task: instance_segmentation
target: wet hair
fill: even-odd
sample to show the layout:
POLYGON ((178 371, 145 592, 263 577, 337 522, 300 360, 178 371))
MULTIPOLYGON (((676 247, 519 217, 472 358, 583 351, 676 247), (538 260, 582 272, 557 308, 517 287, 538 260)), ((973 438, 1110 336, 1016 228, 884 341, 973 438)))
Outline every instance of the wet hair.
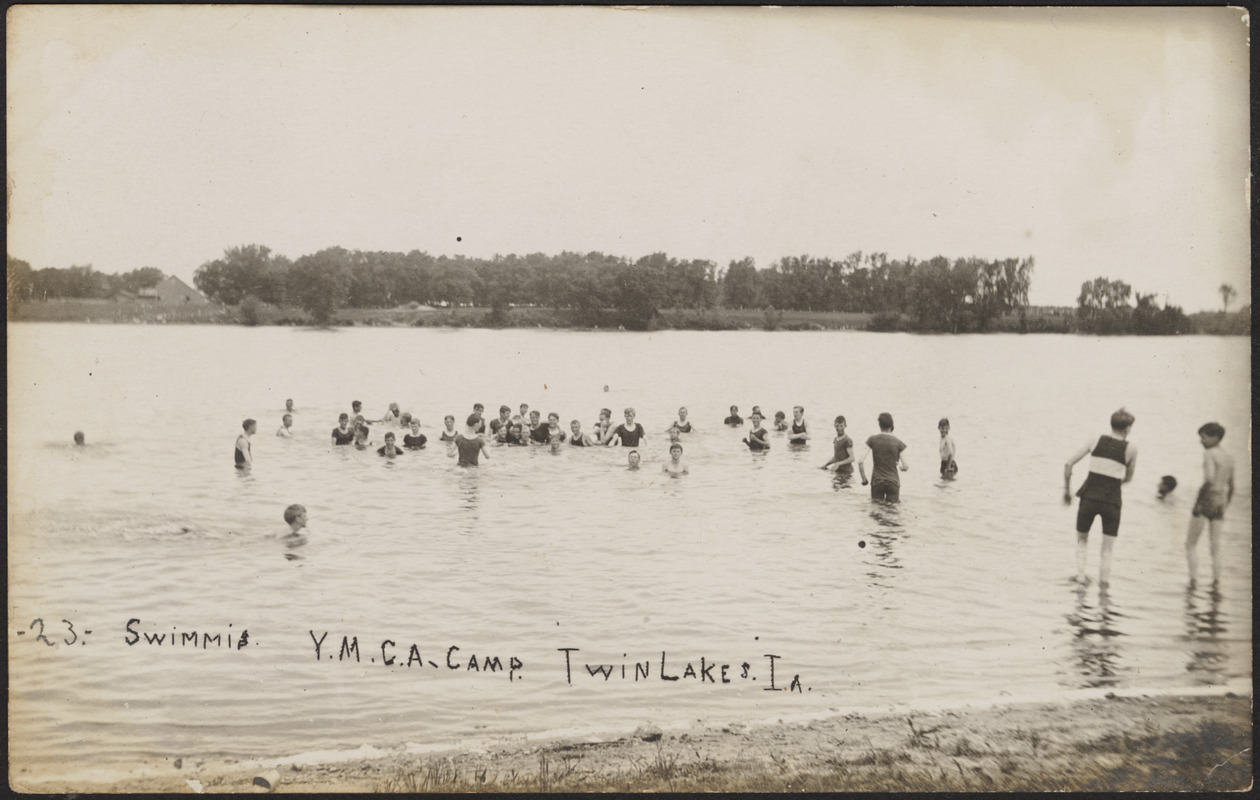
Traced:
POLYGON ((634 456, 638 456, 640 455, 638 451, 632 449, 627 453, 627 457, 634 456))
POLYGON ((476 413, 469 415, 466 421, 466 425, 470 427, 475 427, 480 424, 481 419, 476 413))
POLYGON ((480 403, 476 403, 474 406, 474 411, 479 412, 484 411, 484 405, 480 403))
POLYGON ((396 439, 395 433, 391 432, 387 432, 384 437, 384 440, 387 442, 396 439))
POLYGON ((1171 475, 1166 475, 1161 478, 1158 491, 1159 496, 1162 497, 1173 491, 1177 485, 1177 481, 1175 477, 1171 475))
POLYGON ((803 415, 804 411, 804 410, 803 406, 794 406, 793 408, 794 412, 799 410, 803 415))
POLYGON ((1201 435, 1206 435, 1213 438, 1222 439, 1225 434, 1225 428, 1216 422, 1209 422, 1200 427, 1197 432, 1201 435))
MULTIPOLYGON (((400 417, 400 423, 405 426, 409 426, 413 423, 413 418, 410 412, 404 412, 400 417)), ((415 421, 417 425, 419 421, 415 421)))
POLYGON ((678 449, 681 453, 683 450, 683 445, 679 442, 672 442, 670 445, 669 450, 672 453, 674 449, 678 449))
POLYGON ((847 421, 843 415, 839 415, 835 418, 834 423, 845 424, 847 425, 847 421))
POLYGON ((362 407, 362 403, 358 400, 354 400, 352 403, 352 410, 357 411, 362 407))
POLYGON ((282 416, 282 421, 285 420, 292 420, 293 416, 287 413, 282 416))
POLYGON ((300 504, 292 504, 285 509, 283 516, 286 523, 291 524, 295 521, 298 514, 301 513, 306 513, 306 508, 300 504))
POLYGON ((601 408, 600 413, 601 416, 606 416, 611 417, 612 411, 608 408, 601 408))
POLYGON ((85 437, 83 431, 76 431, 73 436, 74 441, 76 445, 81 445, 85 443, 85 437))
POLYGON ((408 427, 413 427, 411 426, 419 427, 420 423, 418 419, 412 418, 408 422, 408 427))
POLYGON ((1126 430, 1132 426, 1135 417, 1123 408, 1111 415, 1111 429, 1114 431, 1121 431, 1126 430))
POLYGON ((733 414, 738 412, 738 406, 734 405, 732 405, 731 407, 730 405, 730 410, 733 414))
POLYGON ((636 413, 634 408, 632 407, 628 407, 624 409, 624 414, 627 414, 632 415, 636 413))
POLYGON ((774 417, 775 420, 785 420, 786 416, 785 412, 781 411, 776 411, 774 417))
POLYGON ((878 423, 881 431, 892 431, 894 427, 893 419, 891 414, 887 412, 883 412, 878 415, 878 423))
POLYGON ((949 426, 950 424, 948 418, 941 418, 938 424, 938 428, 942 426, 949 426))
POLYGON ((343 412, 338 417, 339 421, 349 421, 349 415, 343 412))
POLYGON ((242 426, 245 431, 248 431, 251 426, 256 426, 256 419, 248 418, 243 421, 242 426))
POLYGON ((454 421, 455 417, 449 414, 444 417, 444 421, 454 421))
POLYGON ((501 405, 499 409, 500 414, 505 412, 511 414, 511 408, 506 405, 501 405))

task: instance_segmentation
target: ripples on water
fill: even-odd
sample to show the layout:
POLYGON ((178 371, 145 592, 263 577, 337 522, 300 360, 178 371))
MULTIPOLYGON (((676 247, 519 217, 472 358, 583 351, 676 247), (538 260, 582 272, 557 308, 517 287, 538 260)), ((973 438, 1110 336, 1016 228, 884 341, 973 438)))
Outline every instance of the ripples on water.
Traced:
MULTIPOLYGON (((1208 686, 1251 676, 1247 340, 1095 340, 1078 337, 919 337, 841 333, 626 334, 396 330, 309 330, 10 325, 10 351, 37 347, 44 358, 10 363, 11 755, 34 771, 64 770, 67 758, 109 763, 196 753, 257 755, 571 728, 622 732, 646 721, 751 720, 845 707, 1105 687, 1208 686), (1074 510, 1060 503, 1062 461, 1124 403, 1137 413, 1138 475, 1128 488, 1110 593, 1071 584, 1074 510), (556 411, 590 429, 600 407, 636 406, 649 435, 640 472, 627 471, 622 449, 493 449, 480 471, 459 468, 436 438, 443 414, 464 417, 475 401, 556 411), (1223 422, 1239 467, 1239 493, 1227 515, 1222 591, 1187 590, 1181 543, 1201 468, 1195 428, 1211 417, 1223 422), (899 507, 872 504, 864 487, 817 468, 831 456, 831 418, 842 412, 860 446, 881 410, 892 411, 910 463, 899 507), (394 461, 328 443, 328 432, 353 398, 373 417, 395 400, 420 417, 431 445, 394 461), (770 452, 751 454, 720 421, 730 403, 776 410, 805 405, 814 440, 796 450, 774 433, 770 452), (128 647, 124 624, 136 617, 145 631, 250 632, 251 646, 238 651, 128 647), (676 673, 702 656, 760 676, 726 685, 656 679, 662 650, 676 673), (685 403, 699 432, 683 437, 690 476, 662 476, 669 422, 685 403), (316 661, 310 633, 359 637, 363 662, 316 661), (936 420, 950 417, 962 472, 954 482, 937 477, 936 420), (457 660, 518 657, 525 665, 516 676, 444 669, 449 646, 457 660), (244 416, 259 419, 251 473, 231 469, 231 446, 244 416), (305 504, 311 521, 305 546, 286 546, 282 510, 293 501, 305 504), (387 638, 401 662, 412 645, 439 668, 387 668, 368 662, 387 638), (778 685, 799 674, 802 692, 767 692, 766 652, 776 654, 778 685), (286 396, 299 406, 292 442, 273 437, 286 396), (1177 474, 1182 485, 1166 503, 1153 498, 1163 473, 1177 474), (651 681, 620 680, 620 666, 650 661, 651 681), (69 647, 63 619, 93 632, 69 647), (616 666, 608 682, 579 667, 586 662, 616 666), (33 643, 38 616, 56 647, 33 643), (573 685, 565 683, 563 647, 572 648, 573 685), (88 448, 67 445, 75 428, 87 431, 88 448)), ((1097 572, 1098 530, 1090 539, 1090 571, 1097 572)))

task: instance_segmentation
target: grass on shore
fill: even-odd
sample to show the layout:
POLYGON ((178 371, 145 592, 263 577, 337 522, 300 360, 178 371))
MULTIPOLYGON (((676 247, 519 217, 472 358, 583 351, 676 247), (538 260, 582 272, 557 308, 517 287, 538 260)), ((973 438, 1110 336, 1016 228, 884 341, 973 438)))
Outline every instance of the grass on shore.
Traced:
POLYGON ((643 753, 636 747, 614 766, 593 764, 582 745, 539 750, 534 768, 496 770, 488 763, 463 763, 458 759, 435 759, 399 768, 376 783, 374 790, 383 793, 484 792, 856 792, 1241 791, 1251 786, 1251 733, 1222 722, 1205 721, 1189 732, 1160 732, 1149 722, 1139 732, 1108 733, 1086 742, 1058 743, 1034 731, 1016 730, 1012 736, 985 738, 950 733, 946 726, 925 727, 908 718, 909 732, 901 743, 891 746, 839 741, 834 746, 805 753, 767 750, 760 761, 716 761, 682 738, 643 753))

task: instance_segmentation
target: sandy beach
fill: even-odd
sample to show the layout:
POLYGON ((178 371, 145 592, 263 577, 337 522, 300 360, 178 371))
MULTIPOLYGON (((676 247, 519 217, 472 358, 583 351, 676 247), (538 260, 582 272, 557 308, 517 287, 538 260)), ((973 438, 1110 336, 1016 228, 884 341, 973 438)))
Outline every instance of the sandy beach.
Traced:
POLYGON ((1155 695, 1101 693, 1068 702, 1020 702, 995 706, 855 712, 806 721, 787 721, 753 725, 698 723, 686 730, 635 729, 618 735, 541 740, 525 737, 438 750, 403 744, 387 751, 366 747, 345 753, 315 753, 253 762, 176 755, 123 776, 100 776, 86 780, 25 780, 20 772, 9 776, 14 790, 40 792, 396 792, 541 791, 1241 791, 1252 786, 1251 696, 1232 692, 1155 695))

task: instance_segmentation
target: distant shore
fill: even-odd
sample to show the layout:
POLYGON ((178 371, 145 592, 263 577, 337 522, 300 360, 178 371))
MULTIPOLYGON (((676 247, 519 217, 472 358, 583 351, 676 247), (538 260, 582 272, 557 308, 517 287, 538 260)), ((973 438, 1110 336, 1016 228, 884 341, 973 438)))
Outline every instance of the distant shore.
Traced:
MULTIPOLYGON (((299 308, 261 304, 248 308, 210 304, 161 305, 140 301, 62 299, 17 303, 8 308, 8 322, 55 322, 125 324, 202 324, 276 326, 310 326, 309 316, 299 308)), ((547 329, 624 330, 613 314, 603 326, 582 325, 571 310, 540 307, 513 307, 498 313, 483 307, 459 307, 437 308, 415 304, 385 309, 340 309, 335 315, 332 327, 541 328, 547 329)), ((777 330, 798 331, 851 330, 900 331, 909 327, 905 316, 852 312, 716 308, 661 310, 655 321, 653 330, 777 330)), ((1076 333, 1074 314, 1058 310, 1030 312, 1023 317, 1008 315, 995 321, 990 333, 1076 333)), ((1226 314, 1201 312, 1192 316, 1201 335, 1250 335, 1250 317, 1237 312, 1226 314)))
POLYGON ((434 792, 883 791, 1242 791, 1252 784, 1252 697, 1218 690, 1167 695, 1090 691, 1084 699, 933 710, 899 710, 842 714, 805 721, 762 724, 697 724, 688 729, 663 731, 648 726, 613 736, 534 741, 524 736, 444 749, 399 745, 389 750, 372 749, 245 761, 173 753, 162 763, 136 768, 127 776, 72 782, 61 778, 29 780, 18 770, 9 774, 12 788, 40 792, 238 792, 254 790, 256 776, 268 776, 275 792, 434 792))

